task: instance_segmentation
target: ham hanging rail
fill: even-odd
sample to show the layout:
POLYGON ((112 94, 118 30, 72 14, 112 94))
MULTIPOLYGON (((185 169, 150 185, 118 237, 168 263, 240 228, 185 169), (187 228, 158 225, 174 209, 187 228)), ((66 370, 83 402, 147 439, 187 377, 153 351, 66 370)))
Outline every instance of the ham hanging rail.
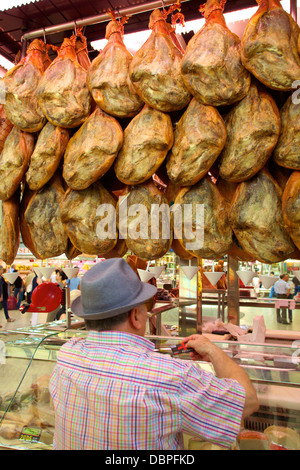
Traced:
MULTIPOLYGON (((22 45, 22 54, 27 41, 28 40, 49 35, 83 26, 92 25, 112 20, 111 19, 110 15, 106 13, 102 13, 102 14, 64 23, 43 28, 26 33, 21 37, 22 45)), ((137 5, 126 8, 119 9, 115 11, 117 18, 130 15, 130 16, 154 10, 154 9, 159 8, 166 7, 174 4, 175 0, 160 0, 151 2, 137 5)), ((190 0, 181 0, 181 4, 182 3, 186 2, 190 0)))

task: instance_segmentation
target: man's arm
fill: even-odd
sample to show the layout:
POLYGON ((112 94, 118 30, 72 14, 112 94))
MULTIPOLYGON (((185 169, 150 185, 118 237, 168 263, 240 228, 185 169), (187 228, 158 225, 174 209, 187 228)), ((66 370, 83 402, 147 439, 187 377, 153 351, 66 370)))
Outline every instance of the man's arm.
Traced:
POLYGON ((192 348, 196 351, 191 353, 191 358, 194 360, 204 360, 212 363, 217 377, 220 378, 224 378, 233 379, 239 382, 245 390, 246 396, 243 414, 243 419, 259 409, 259 404, 255 390, 246 372, 230 358, 229 358, 227 354, 205 337, 201 335, 193 335, 183 340, 188 348, 192 348))

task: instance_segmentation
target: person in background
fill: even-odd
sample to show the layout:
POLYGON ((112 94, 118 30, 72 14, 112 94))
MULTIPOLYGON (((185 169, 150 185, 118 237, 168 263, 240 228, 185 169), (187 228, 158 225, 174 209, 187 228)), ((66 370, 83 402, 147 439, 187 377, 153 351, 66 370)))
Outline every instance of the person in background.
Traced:
POLYGON ((123 258, 111 258, 98 263, 85 274, 81 281, 81 296, 74 300, 71 307, 72 313, 82 318, 88 331, 87 338, 73 338, 60 348, 57 362, 49 383, 55 414, 54 448, 58 450, 178 450, 183 449, 183 432, 197 436, 228 448, 234 443, 241 426, 241 420, 259 409, 255 390, 246 372, 218 347, 203 335, 192 335, 183 340, 187 348, 193 348, 190 362, 154 352, 155 345, 145 337, 148 314, 153 307, 153 297, 157 291, 156 287, 142 281, 123 258), (215 374, 199 368, 194 362, 201 360, 212 362, 215 374))
POLYGON ((69 278, 68 285, 70 289, 70 293, 73 290, 77 289, 80 290, 80 285, 81 281, 78 275, 79 273, 79 269, 78 269, 74 276, 70 279, 69 278))
POLYGON ((15 272, 16 268, 15 264, 12 264, 7 272, 10 273, 11 273, 15 272))
POLYGON ((42 279, 35 274, 35 275, 32 281, 32 284, 31 297, 33 292, 37 286, 43 283, 42 279))
MULTIPOLYGON (((16 279, 13 285, 14 285, 14 296, 17 300, 17 302, 16 309, 19 310, 21 303, 23 299, 24 291, 25 287, 24 282, 21 276, 19 275, 16 279)), ((15 268, 13 272, 19 272, 15 268)))
POLYGON ((15 320, 9 317, 8 310, 7 301, 9 294, 9 287, 2 274, 6 271, 5 270, 2 265, 1 267, 0 265, 0 302, 2 302, 4 312, 7 322, 14 322, 15 320))
POLYGON ((299 292, 300 294, 300 281, 295 275, 292 280, 293 284, 294 282, 295 288, 295 294, 296 296, 299 292))
MULTIPOLYGON (((290 289, 288 283, 289 275, 287 274, 281 274, 279 280, 274 284, 274 288, 276 296, 279 299, 288 299, 290 293, 290 289)), ((286 308, 282 307, 280 313, 280 309, 276 309, 277 321, 279 323, 288 324, 286 316, 286 308)))
MULTIPOLYGON (((64 319, 66 316, 66 292, 65 288, 68 282, 68 278, 65 273, 61 270, 58 270, 57 274, 56 275, 56 281, 57 285, 61 288, 62 292, 61 303, 61 307, 56 314, 55 319, 57 320, 64 319)), ((69 306, 70 304, 70 298, 69 300, 69 306)))
POLYGON ((32 284, 32 282, 35 276, 36 275, 34 271, 30 271, 30 273, 25 277, 24 282, 24 287, 26 295, 26 299, 27 303, 31 303, 32 284))
POLYGON ((57 275, 60 271, 59 269, 55 269, 55 270, 52 274, 50 278, 50 282, 55 283, 57 282, 57 275))

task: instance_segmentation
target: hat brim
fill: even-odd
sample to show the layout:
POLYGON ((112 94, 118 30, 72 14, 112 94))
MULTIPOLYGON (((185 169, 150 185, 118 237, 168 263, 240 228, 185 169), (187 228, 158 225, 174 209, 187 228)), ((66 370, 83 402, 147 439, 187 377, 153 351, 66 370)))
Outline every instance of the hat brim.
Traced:
POLYGON ((135 298, 133 303, 129 304, 125 304, 116 308, 107 311, 90 313, 85 313, 83 308, 81 295, 74 300, 71 306, 71 311, 73 314, 86 320, 98 320, 105 319, 113 317, 130 310, 135 307, 144 303, 156 294, 157 288, 150 284, 146 283, 142 283, 142 288, 138 296, 135 298))

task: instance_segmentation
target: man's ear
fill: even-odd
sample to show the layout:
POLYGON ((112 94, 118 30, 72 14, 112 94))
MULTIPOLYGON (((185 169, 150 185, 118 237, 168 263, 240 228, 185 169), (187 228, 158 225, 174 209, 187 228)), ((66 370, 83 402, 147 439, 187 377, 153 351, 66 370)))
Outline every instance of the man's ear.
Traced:
POLYGON ((142 320, 141 322, 142 316, 142 309, 138 306, 132 309, 129 315, 129 320, 131 324, 132 327, 137 330, 141 330, 139 329, 142 328, 142 320))

